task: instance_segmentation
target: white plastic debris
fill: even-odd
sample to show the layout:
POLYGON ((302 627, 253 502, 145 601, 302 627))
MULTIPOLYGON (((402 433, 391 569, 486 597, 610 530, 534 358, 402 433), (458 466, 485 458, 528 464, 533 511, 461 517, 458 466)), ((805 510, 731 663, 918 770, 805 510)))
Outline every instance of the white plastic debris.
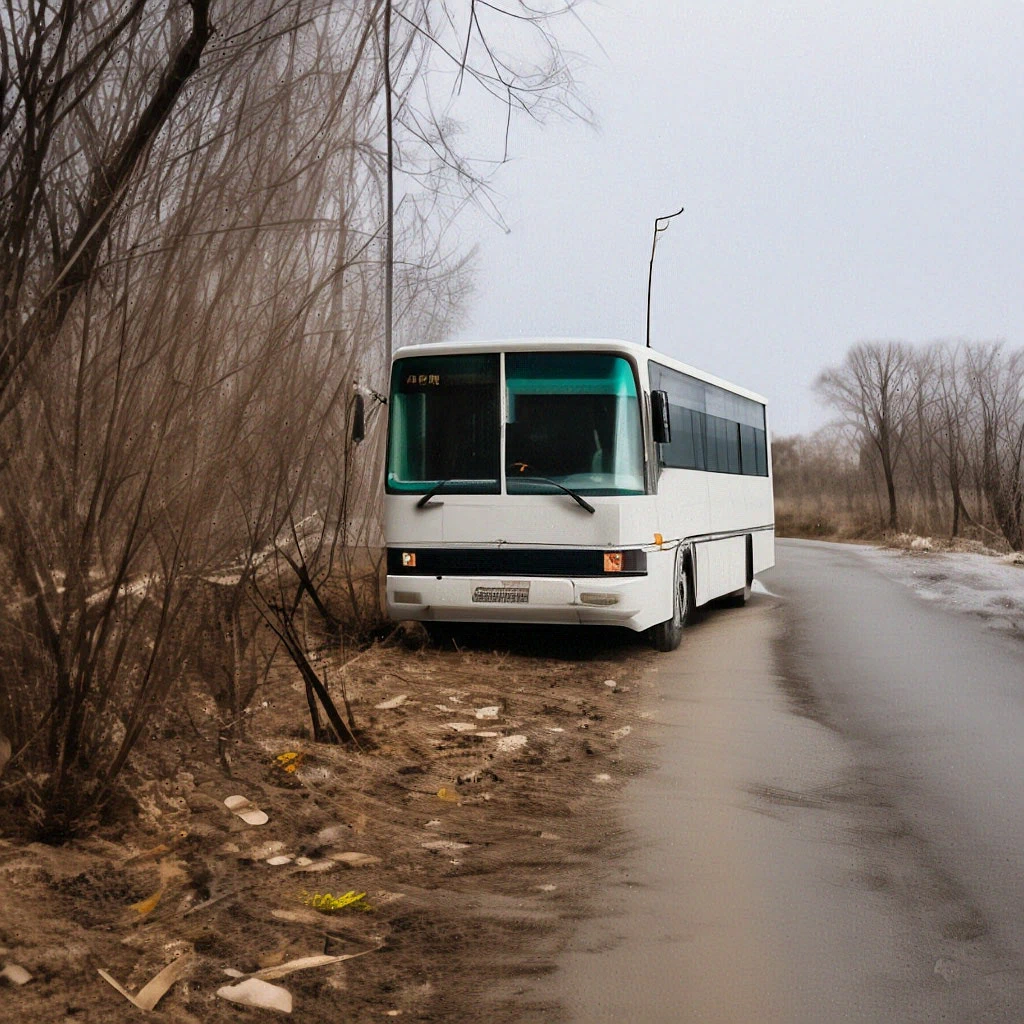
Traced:
POLYGON ((324 967, 360 957, 377 951, 382 947, 378 946, 363 950, 359 952, 339 955, 315 955, 295 959, 274 967, 268 967, 254 973, 253 978, 265 981, 272 981, 286 976, 295 972, 324 967))
POLYGON ((611 776, 606 773, 601 773, 593 777, 595 782, 601 784, 606 784, 611 782, 611 776))
POLYGON ((224 800, 224 805, 247 824, 255 826, 266 824, 269 820, 269 816, 253 804, 244 795, 232 795, 224 800))
POLYGON ((509 736, 501 737, 496 744, 498 750, 502 752, 511 752, 522 748, 527 745, 528 740, 526 736, 521 734, 515 734, 509 736))
POLYGON ((553 884, 542 884, 535 887, 539 890, 543 892, 552 892, 556 890, 557 886, 553 884))
POLYGON ((604 681, 604 686, 614 689, 617 685, 617 681, 612 679, 608 679, 604 681))
POLYGON ((375 705, 376 709, 383 710, 388 710, 397 708, 406 702, 408 698, 408 694, 401 694, 383 701, 375 705))
POLYGON ((287 1013, 292 1013, 293 1002, 291 993, 286 989, 256 978, 249 978, 237 984, 224 986, 217 990, 216 996, 241 1005, 287 1013))
POLYGON ((98 969, 100 976, 126 999, 137 1008, 146 1012, 152 1011, 174 983, 187 972, 194 960, 192 955, 187 953, 178 957, 164 968, 155 976, 134 996, 129 992, 106 971, 98 969))
POLYGON ((499 733, 493 731, 486 730, 482 731, 476 731, 474 735, 481 738, 495 738, 499 736, 499 733))
POLYGON ((500 706, 487 706, 476 710, 475 715, 476 719, 495 719, 499 717, 500 711, 500 706))
POLYGON ((564 733, 564 728, 560 727, 546 727, 547 731, 554 733, 564 733))

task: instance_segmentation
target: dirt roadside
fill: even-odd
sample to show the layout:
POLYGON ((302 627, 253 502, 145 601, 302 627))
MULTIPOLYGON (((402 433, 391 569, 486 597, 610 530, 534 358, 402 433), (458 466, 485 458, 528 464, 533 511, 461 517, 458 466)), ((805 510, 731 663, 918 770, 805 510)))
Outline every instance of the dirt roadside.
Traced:
POLYGON ((29 1024, 133 1020, 146 1017, 98 975, 102 968, 133 994, 178 956, 189 956, 185 972, 149 1017, 206 1024, 281 1016, 228 1002, 215 993, 232 982, 225 969, 248 974, 308 956, 369 953, 348 961, 296 971, 271 982, 291 992, 295 1017, 311 1024, 323 1021, 558 1021, 560 1007, 530 1000, 530 980, 550 972, 575 923, 587 913, 605 851, 618 830, 615 792, 642 767, 634 730, 644 714, 643 667, 656 657, 638 638, 610 631, 507 630, 463 649, 380 647, 361 657, 345 673, 346 689, 365 747, 358 753, 301 739, 307 715, 301 682, 282 671, 262 692, 227 778, 216 760, 212 705, 202 692, 194 691, 135 760, 131 782, 135 807, 60 848, 19 842, 0 819, 0 963, 15 963, 33 975, 22 987, 0 980, 1 1017, 29 1024), (263 825, 248 825, 222 803, 234 793, 246 797, 269 817, 263 825), (316 896, 366 893, 364 902, 327 913, 309 905, 316 896), (277 757, 288 752, 301 755, 285 765, 277 757))

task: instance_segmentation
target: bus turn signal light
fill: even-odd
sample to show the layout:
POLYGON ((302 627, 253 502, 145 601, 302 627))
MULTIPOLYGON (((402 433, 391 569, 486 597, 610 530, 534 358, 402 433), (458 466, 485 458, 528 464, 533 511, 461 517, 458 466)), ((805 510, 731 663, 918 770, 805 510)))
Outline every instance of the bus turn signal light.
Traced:
POLYGON ((603 566, 605 572, 621 572, 623 568, 623 556, 622 552, 605 552, 603 558, 603 566))
POLYGON ((402 563, 403 567, 416 567, 416 556, 415 552, 402 552, 402 563))

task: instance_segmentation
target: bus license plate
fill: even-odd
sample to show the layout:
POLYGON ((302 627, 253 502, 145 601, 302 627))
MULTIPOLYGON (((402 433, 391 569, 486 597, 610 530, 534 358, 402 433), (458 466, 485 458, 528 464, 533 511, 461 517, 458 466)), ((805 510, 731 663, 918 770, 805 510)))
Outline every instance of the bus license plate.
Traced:
POLYGON ((518 604, 529 603, 530 583, 505 583, 500 585, 483 585, 474 587, 471 600, 475 603, 518 604))

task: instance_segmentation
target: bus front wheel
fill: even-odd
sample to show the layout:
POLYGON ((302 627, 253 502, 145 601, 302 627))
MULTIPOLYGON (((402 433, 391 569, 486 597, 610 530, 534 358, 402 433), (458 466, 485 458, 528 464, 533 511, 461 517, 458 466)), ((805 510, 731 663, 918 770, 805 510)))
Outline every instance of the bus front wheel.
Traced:
POLYGON ((673 612, 672 617, 650 628, 651 641, 656 649, 663 652, 673 651, 679 647, 682 637, 684 627, 690 615, 692 607, 692 589, 686 556, 681 550, 676 556, 673 583, 673 612))

